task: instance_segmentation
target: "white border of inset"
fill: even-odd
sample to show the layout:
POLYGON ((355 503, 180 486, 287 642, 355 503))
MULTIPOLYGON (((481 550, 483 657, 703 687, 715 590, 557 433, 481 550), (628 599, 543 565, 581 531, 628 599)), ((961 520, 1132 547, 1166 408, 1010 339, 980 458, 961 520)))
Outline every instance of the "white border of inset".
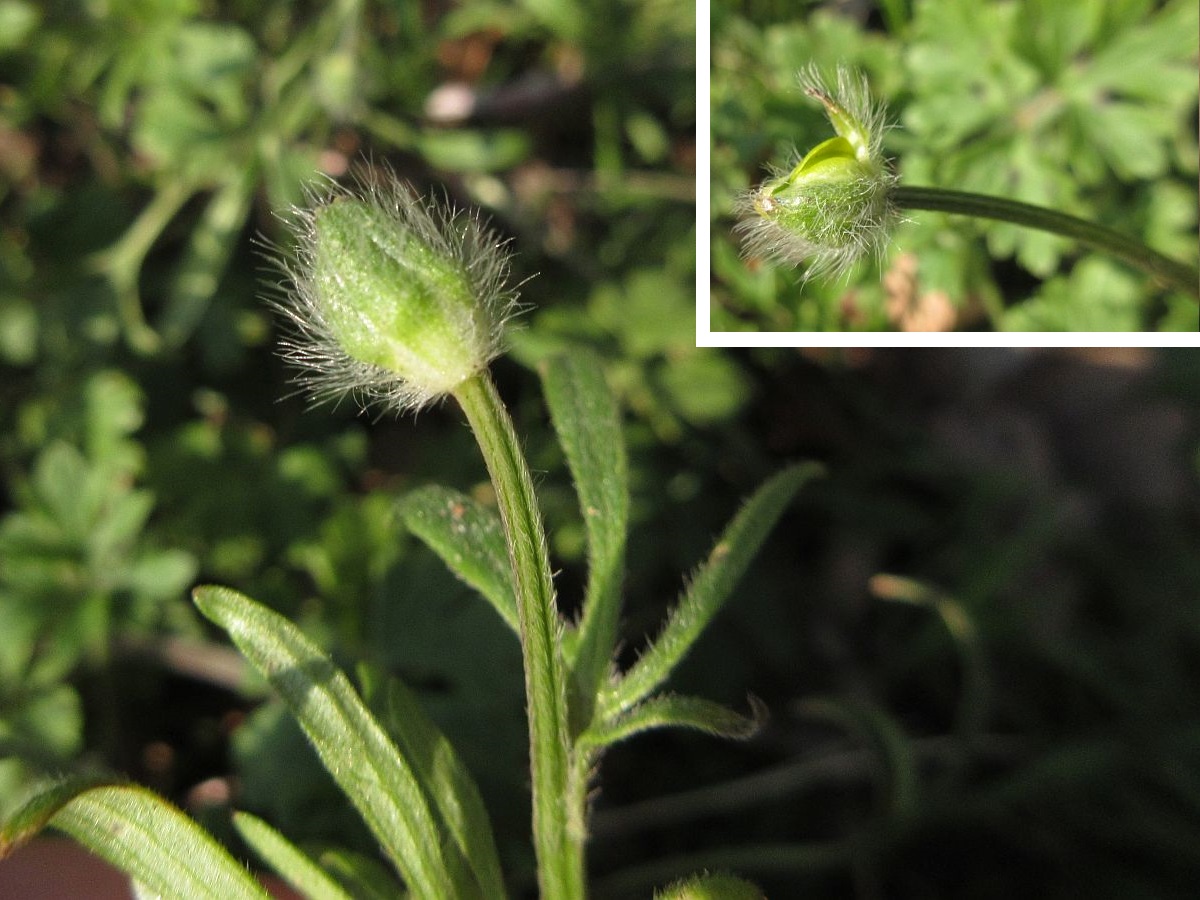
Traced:
POLYGON ((696 347, 1104 347, 1200 347, 1200 332, 765 332, 710 332, 711 296, 711 92, 711 23, 710 0, 696 0, 696 54, 697 76, 696 114, 696 347))

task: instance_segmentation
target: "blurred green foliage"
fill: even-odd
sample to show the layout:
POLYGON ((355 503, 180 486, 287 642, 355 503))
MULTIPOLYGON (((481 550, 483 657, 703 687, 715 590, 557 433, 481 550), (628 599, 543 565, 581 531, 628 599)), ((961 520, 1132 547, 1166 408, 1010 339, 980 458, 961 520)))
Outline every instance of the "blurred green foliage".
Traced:
MULTIPOLYGON (((611 360, 624 392, 659 433, 679 436, 689 423, 727 418, 745 398, 744 377, 737 366, 707 363, 690 345, 694 272, 694 15, 664 0, 564 3, 226 2, 103 0, 81 4, 2 0, 0 8, 0 535, 0 811, 10 809, 30 776, 85 762, 127 771, 177 795, 228 766, 211 735, 221 724, 181 725, 174 710, 142 708, 148 682, 231 681, 185 597, 197 579, 235 584, 275 603, 336 653, 398 671, 418 686, 508 816, 510 846, 526 846, 519 657, 502 627, 401 530, 394 504, 408 487, 433 479, 467 487, 485 481, 482 466, 458 419, 436 410, 423 416, 420 438, 410 422, 356 420, 350 408, 308 414, 292 397, 287 374, 273 358, 274 325, 262 300, 264 269, 255 235, 279 239, 275 215, 302 201, 307 184, 379 160, 416 186, 481 209, 515 245, 528 313, 519 356, 528 363, 573 340, 591 343, 611 360), (158 741, 179 754, 165 770, 145 754, 158 741), (200 655, 198 667, 171 664, 178 645, 200 655), (674 369, 705 380, 699 400, 674 369)), ((230 753, 248 799, 300 838, 342 836, 346 819, 311 814, 338 802, 298 734, 269 702, 234 737, 230 753), (279 777, 308 772, 281 790, 279 777)), ((533 373, 505 364, 501 380, 515 396, 538 396, 533 373)), ((557 543, 569 550, 579 525, 566 505, 557 543)), ((526 424, 540 432, 541 411, 529 408, 526 424)), ((553 447, 541 436, 533 445, 553 460, 553 447)))
POLYGON ((93 373, 82 387, 82 396, 57 409, 33 402, 22 409, 24 430, 42 446, 27 477, 13 483, 14 508, 0 522, 0 603, 3 711, 0 734, 8 760, 0 765, 0 790, 8 797, 29 771, 21 759, 40 767, 63 765, 82 749, 82 720, 79 695, 66 679, 80 669, 92 676, 110 660, 110 626, 116 621, 131 632, 146 633, 164 620, 179 619, 178 599, 197 573, 195 557, 180 549, 166 548, 146 526, 156 500, 151 491, 134 486, 144 467, 143 448, 131 438, 143 420, 140 392, 128 378, 112 369, 93 373))
POLYGON ((1197 7, 1191 0, 1104 2, 922 0, 883 4, 883 16, 857 19, 819 7, 795 17, 761 5, 718 1, 713 5, 712 330, 883 330, 933 325, 937 330, 1196 330, 1196 304, 1160 289, 1104 258, 1076 263, 1080 250, 1040 231, 921 212, 899 227, 881 264, 863 264, 847 283, 802 282, 801 273, 740 258, 731 232, 733 198, 763 178, 765 164, 784 165, 796 148, 807 149, 829 135, 821 113, 796 87, 795 72, 812 62, 826 72, 843 63, 864 70, 898 126, 884 141, 904 182, 991 194, 1057 209, 1110 225, 1182 260, 1196 260, 1196 127, 1197 7))

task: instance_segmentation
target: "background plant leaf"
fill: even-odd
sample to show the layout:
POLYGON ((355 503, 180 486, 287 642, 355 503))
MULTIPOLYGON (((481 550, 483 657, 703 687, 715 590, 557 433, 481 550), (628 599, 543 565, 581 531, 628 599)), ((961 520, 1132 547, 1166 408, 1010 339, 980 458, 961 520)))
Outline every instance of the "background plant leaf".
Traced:
POLYGON ((744 505, 719 538, 705 563, 698 571, 661 631, 632 668, 601 696, 600 712, 606 719, 631 707, 663 683, 729 597, 738 580, 788 504, 803 485, 822 470, 816 464, 797 464, 778 473, 762 485, 744 505))
POLYGON ((437 485, 429 485, 409 492, 399 504, 400 514, 407 528, 437 553, 455 575, 477 590, 492 606, 514 633, 520 633, 512 584, 512 576, 501 520, 495 509, 485 506, 455 490, 437 485))

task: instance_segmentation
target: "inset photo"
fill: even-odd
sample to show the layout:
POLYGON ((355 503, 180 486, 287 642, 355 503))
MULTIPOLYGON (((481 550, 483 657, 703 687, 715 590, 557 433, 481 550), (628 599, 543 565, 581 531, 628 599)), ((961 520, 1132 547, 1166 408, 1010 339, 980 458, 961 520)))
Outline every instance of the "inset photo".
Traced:
POLYGON ((1193 0, 1124 3, 925 0, 805 5, 715 0, 711 4, 710 291, 699 299, 698 342, 710 345, 756 342, 796 346, 801 332, 1197 332, 1200 321, 1200 278, 1197 267, 1197 100, 1198 6, 1193 0))

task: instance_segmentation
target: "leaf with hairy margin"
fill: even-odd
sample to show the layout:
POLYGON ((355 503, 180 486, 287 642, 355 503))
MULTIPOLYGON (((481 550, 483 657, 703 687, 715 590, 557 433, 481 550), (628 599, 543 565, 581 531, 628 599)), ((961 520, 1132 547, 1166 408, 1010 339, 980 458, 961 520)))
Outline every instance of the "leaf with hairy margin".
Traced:
POLYGON ((606 722, 594 724, 580 736, 578 744, 582 750, 604 747, 626 739, 638 733, 656 728, 677 727, 693 729, 717 736, 732 739, 748 739, 757 731, 766 717, 766 710, 760 701, 751 697, 752 715, 746 716, 736 712, 721 704, 701 698, 675 695, 658 695, 648 698, 606 722))
POLYGON ((269 896, 242 864, 232 857, 211 835, 171 803, 144 787, 89 778, 73 778, 54 783, 33 797, 6 822, 0 833, 0 859, 48 826, 65 832, 93 853, 120 869, 145 889, 160 897, 182 900, 266 900, 269 896))
POLYGON ((233 822, 242 838, 275 872, 309 900, 352 900, 351 896, 315 862, 280 833, 263 820, 246 812, 234 812, 233 822))
POLYGON ((354 805, 402 877, 413 896, 433 900, 453 896, 452 881, 441 851, 441 834, 413 770, 360 699, 344 674, 289 620, 228 587, 203 586, 192 592, 196 605, 205 616, 229 632, 234 644, 266 677, 292 711, 331 775, 354 805))
POLYGON ((601 695, 598 713, 600 720, 605 721, 637 704, 666 680, 725 602, 772 528, 801 487, 823 470, 817 463, 802 463, 788 467, 767 480, 749 499, 723 532, 653 643, 631 668, 601 695))
POLYGON ((429 485, 412 491, 400 503, 399 510, 406 527, 440 557, 455 575, 482 595, 516 634, 520 631, 512 585, 512 573, 502 523, 497 512, 452 489, 436 485, 429 485))
POLYGON ((364 694, 373 710, 386 710, 380 715, 427 790, 434 807, 459 853, 460 861, 481 897, 487 900, 498 900, 505 896, 503 877, 490 821, 478 788, 466 767, 447 738, 425 712, 415 694, 399 679, 387 677, 365 665, 357 669, 364 694))
POLYGON ((618 406, 596 355, 583 351, 553 358, 539 366, 546 400, 554 427, 573 478, 587 537, 588 577, 584 604, 576 639, 566 646, 576 677, 588 703, 608 670, 614 650, 620 605, 629 510, 628 465, 618 406))

